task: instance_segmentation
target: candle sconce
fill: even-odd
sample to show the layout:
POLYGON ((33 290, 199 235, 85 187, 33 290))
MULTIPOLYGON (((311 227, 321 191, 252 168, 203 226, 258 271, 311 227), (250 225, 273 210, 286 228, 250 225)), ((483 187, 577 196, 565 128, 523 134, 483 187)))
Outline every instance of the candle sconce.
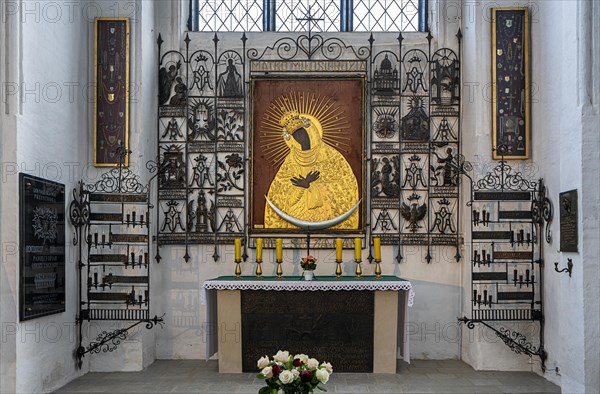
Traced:
POLYGON ((356 264, 355 277, 359 279, 362 277, 361 260, 357 259, 356 262, 356 264))
POLYGON ((141 308, 145 305, 148 305, 149 300, 148 299, 148 292, 149 291, 145 290, 145 300, 141 290, 140 290, 136 297, 135 287, 133 286, 132 285, 131 292, 127 294, 128 296, 126 302, 127 305, 138 306, 141 308))
POLYGON ((138 224, 141 227, 145 227, 143 226, 149 227, 148 213, 144 214, 140 214, 139 221, 137 218, 137 214, 135 210, 130 213, 129 211, 128 211, 125 216, 125 223, 127 227, 133 226, 131 227, 135 228, 138 224))
POLYGON ((535 282, 535 275, 530 275, 530 270, 528 269, 525 270, 525 277, 521 274, 515 269, 513 273, 513 279, 512 281, 515 288, 518 284, 519 288, 522 288, 524 284, 527 288, 531 285, 533 286, 535 282))
POLYGON ((255 275, 257 278, 261 278, 262 276, 262 268, 261 266, 262 260, 258 259, 256 261, 257 266, 256 267, 255 275))
POLYGON ((490 293, 488 296, 488 290, 484 289, 483 294, 478 294, 478 290, 474 288, 473 293, 473 305, 476 307, 481 307, 482 304, 488 307, 488 308, 492 308, 493 302, 493 297, 490 293))
POLYGON ((526 245, 529 247, 532 243, 532 242, 536 243, 535 242, 532 238, 532 234, 529 232, 525 233, 523 229, 520 229, 516 234, 516 241, 515 238, 515 230, 511 231, 510 238, 511 247, 512 245, 513 247, 516 243, 517 246, 522 246, 526 245))
POLYGON ((241 267, 240 262, 241 264, 241 259, 235 259, 235 265, 236 263, 235 272, 235 276, 236 278, 240 278, 241 276, 242 270, 241 272, 241 267))
POLYGON ((480 212, 477 210, 473 210, 473 222, 474 226, 479 226, 480 223, 483 226, 488 226, 490 222, 490 212, 483 210, 480 212))
POLYGON ((375 273, 375 277, 376 279, 380 279, 382 276, 382 272, 380 264, 381 260, 377 260, 376 258, 375 263, 376 261, 375 273))
POLYGON ((93 283, 91 277, 88 277, 88 284, 91 289, 92 286, 93 284, 94 289, 97 289, 99 284, 98 277, 98 273, 96 269, 93 274, 93 283))
POLYGON ((342 265, 341 267, 342 260, 340 259, 336 259, 336 264, 337 264, 335 272, 336 278, 338 278, 339 279, 342 275, 342 265))
POLYGON ((554 263, 555 267, 555 271, 559 273, 563 272, 567 272, 571 278, 572 274, 573 263, 571 258, 568 258, 567 261, 567 267, 560 270, 558 268, 558 264, 560 263, 556 262, 554 263))
POLYGON ((109 225, 109 230, 108 235, 103 231, 100 235, 97 231, 93 235, 93 244, 92 241, 92 234, 88 234, 87 238, 88 244, 91 248, 92 244, 96 250, 99 246, 103 248, 106 246, 110 249, 112 248, 112 225, 109 225))
POLYGON ((109 289, 112 289, 113 281, 113 276, 112 272, 109 272, 109 274, 103 278, 103 285, 109 287, 109 289))
POLYGON ((491 266, 492 259, 490 254, 485 251, 487 250, 482 250, 480 254, 476 249, 473 253, 473 266, 478 266, 478 267, 487 265, 488 267, 491 266))

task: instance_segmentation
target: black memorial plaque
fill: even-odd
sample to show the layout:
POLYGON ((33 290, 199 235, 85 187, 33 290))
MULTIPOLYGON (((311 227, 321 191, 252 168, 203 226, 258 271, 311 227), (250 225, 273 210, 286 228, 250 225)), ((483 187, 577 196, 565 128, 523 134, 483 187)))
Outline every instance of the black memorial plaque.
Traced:
MULTIPOLYGON (((256 361, 264 355, 272 356, 279 350, 288 350, 292 354, 303 353, 322 362, 331 362, 337 372, 373 372, 374 292, 364 291, 241 291, 242 330, 242 368, 244 372, 257 372, 256 361)), ((396 335, 396 333, 387 333, 387 335, 396 335)))
POLYGON ((560 207, 560 251, 565 252, 578 252, 578 206, 577 189, 560 193, 559 197, 560 207))
POLYGON ((65 311, 65 190, 64 185, 25 174, 20 174, 20 203, 19 207, 20 217, 20 317, 21 321, 65 311))

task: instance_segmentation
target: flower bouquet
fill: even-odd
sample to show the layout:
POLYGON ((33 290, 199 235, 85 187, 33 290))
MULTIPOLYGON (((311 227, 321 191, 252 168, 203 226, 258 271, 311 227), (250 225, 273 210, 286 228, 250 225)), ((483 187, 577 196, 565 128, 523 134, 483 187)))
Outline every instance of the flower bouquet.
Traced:
POLYGON ((302 258, 300 265, 304 271, 304 279, 307 280, 312 280, 314 275, 313 271, 315 270, 317 265, 316 263, 317 259, 311 255, 306 256, 308 257, 302 258))
POLYGON ((315 270, 317 265, 316 263, 317 259, 311 255, 308 256, 302 259, 300 264, 303 270, 307 271, 311 271, 315 270))
POLYGON ((302 394, 313 393, 315 388, 321 391, 327 391, 318 384, 326 384, 333 371, 333 366, 329 363, 319 363, 319 361, 304 354, 290 355, 289 351, 283 351, 279 350, 272 360, 267 356, 262 357, 258 360, 257 365, 261 372, 256 376, 261 379, 265 379, 267 386, 261 388, 258 393, 261 394, 276 394, 281 391, 285 394, 302 394))

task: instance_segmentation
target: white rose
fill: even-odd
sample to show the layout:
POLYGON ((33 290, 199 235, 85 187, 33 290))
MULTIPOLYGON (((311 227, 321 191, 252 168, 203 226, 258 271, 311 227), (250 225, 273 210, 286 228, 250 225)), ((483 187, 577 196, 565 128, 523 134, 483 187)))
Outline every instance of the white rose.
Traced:
POLYGON ((321 368, 323 369, 318 369, 316 372, 316 376, 319 381, 320 382, 324 384, 328 382, 330 374, 329 373, 325 368, 321 368))
POLYGON ((274 360, 277 361, 284 363, 288 362, 289 360, 289 356, 290 356, 288 351, 282 351, 280 349, 274 357, 274 360))
POLYGON ((262 369, 268 366, 270 362, 269 358, 267 356, 263 356, 265 357, 262 357, 258 360, 257 365, 259 369, 262 369))
POLYGON ((283 384, 288 384, 294 381, 294 375, 291 371, 287 370, 283 370, 279 375, 279 378, 283 384))
POLYGON ((319 361, 313 358, 311 358, 307 360, 306 364, 308 369, 311 370, 316 370, 319 366, 319 361))
POLYGON ((300 373, 297 369, 294 369, 291 371, 294 376, 294 379, 298 378, 300 373))
POLYGON ((272 378, 273 376, 272 369, 273 368, 269 366, 264 368, 263 368, 261 372, 265 377, 267 379, 272 378))
POLYGON ((332 365, 328 362, 326 363, 322 363, 320 366, 320 367, 325 368, 328 373, 332 375, 333 369, 332 365))
POLYGON ((308 356, 304 354, 298 354, 294 356, 294 359, 298 359, 304 364, 306 364, 308 360, 308 356))

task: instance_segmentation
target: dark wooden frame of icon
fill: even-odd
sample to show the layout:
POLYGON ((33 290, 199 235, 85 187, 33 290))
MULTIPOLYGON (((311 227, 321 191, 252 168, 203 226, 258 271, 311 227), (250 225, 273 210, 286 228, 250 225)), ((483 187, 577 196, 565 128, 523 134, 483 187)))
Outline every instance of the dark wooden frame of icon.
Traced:
MULTIPOLYGON (((251 166, 250 175, 250 231, 253 235, 296 232, 289 229, 264 229, 263 215, 266 202, 265 197, 269 190, 264 181, 266 175, 268 183, 272 180, 279 166, 268 163, 254 166, 253 163, 266 162, 261 147, 262 141, 261 124, 262 118, 257 117, 268 109, 269 104, 259 107, 258 103, 267 95, 276 100, 283 92, 288 92, 289 87, 302 90, 302 94, 313 95, 322 99, 331 99, 332 107, 339 106, 343 116, 359 118, 356 126, 349 122, 349 126, 341 131, 349 133, 348 141, 358 142, 355 147, 351 142, 346 149, 339 145, 335 147, 345 156, 353 170, 358 182, 359 199, 365 201, 366 192, 365 179, 366 170, 365 151, 366 115, 365 111, 366 101, 366 76, 331 76, 321 77, 304 75, 295 79, 276 77, 251 78, 251 123, 252 127, 250 147, 251 166), (360 103, 355 107, 350 106, 358 96, 360 103)), ((363 201, 359 208, 359 223, 357 229, 339 230, 321 230, 325 233, 364 234, 366 205, 363 201)), ((330 138, 330 146, 334 143, 330 138)))

